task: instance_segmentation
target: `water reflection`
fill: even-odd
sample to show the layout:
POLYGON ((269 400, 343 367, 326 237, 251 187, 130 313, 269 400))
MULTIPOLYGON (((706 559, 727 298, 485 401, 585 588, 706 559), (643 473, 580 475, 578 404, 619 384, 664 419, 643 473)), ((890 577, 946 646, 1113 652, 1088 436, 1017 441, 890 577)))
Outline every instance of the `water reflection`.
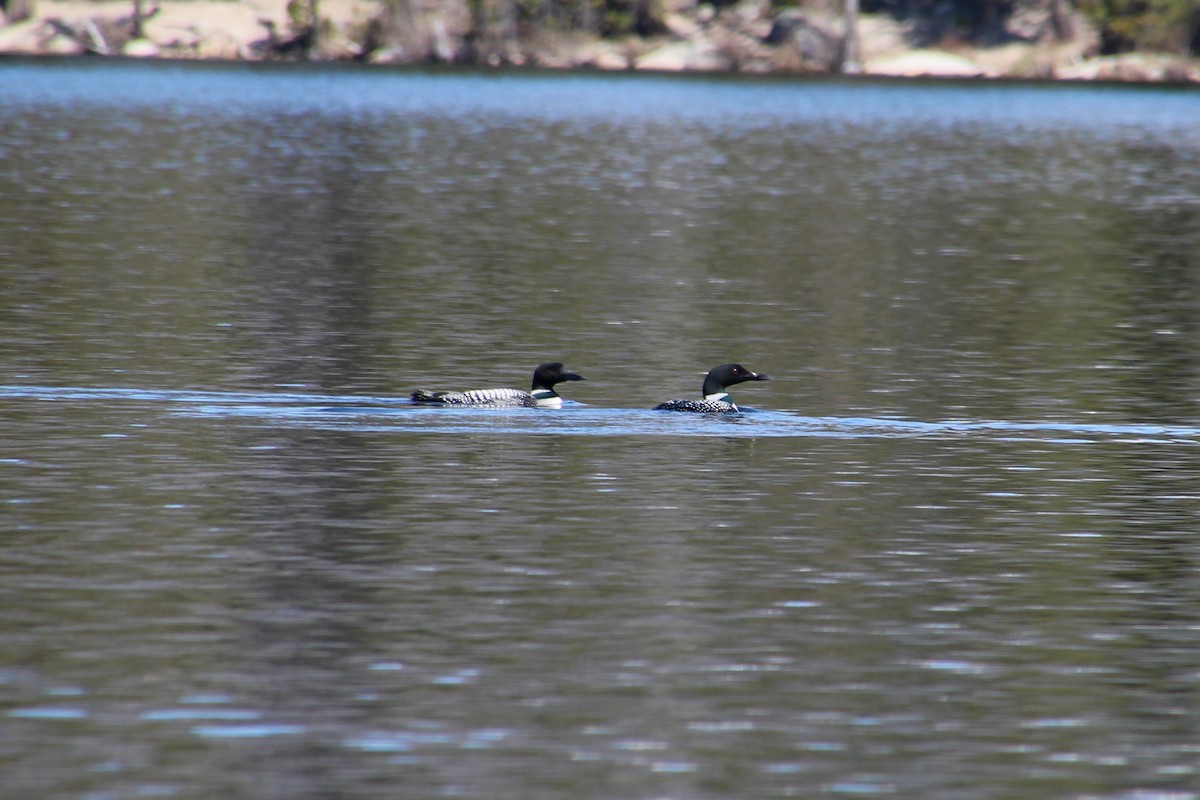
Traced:
POLYGON ((379 70, 6 62, 0 88, 0 274, 3 521, 0 721, 7 735, 4 788, 15 796, 245 795, 296 798, 400 796, 578 797, 1009 796, 1195 797, 1195 515, 1200 506, 1194 322, 1199 108, 1187 92, 1096 87, 978 86, 395 72, 379 70), (404 399, 418 386, 523 385, 533 363, 564 359, 590 378, 561 412, 416 408, 404 399), (692 396, 709 366, 738 359, 777 376, 736 419, 650 412, 666 396, 692 396))

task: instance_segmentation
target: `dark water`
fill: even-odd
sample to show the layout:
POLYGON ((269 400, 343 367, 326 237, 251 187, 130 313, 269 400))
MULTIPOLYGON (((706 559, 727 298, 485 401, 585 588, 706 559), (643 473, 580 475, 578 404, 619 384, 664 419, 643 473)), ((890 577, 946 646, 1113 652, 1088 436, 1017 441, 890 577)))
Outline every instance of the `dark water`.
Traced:
POLYGON ((10 61, 0 73, 0 795, 35 798, 699 798, 844 797, 1185 799, 1200 797, 1200 97, 1195 91, 1094 86, 805 82, 10 61), (525 385, 535 363, 553 358, 584 374, 562 411, 411 408, 409 390, 525 385), (735 387, 735 398, 757 411, 730 418, 651 413, 657 401, 696 394, 706 368, 735 358, 777 380, 735 387))

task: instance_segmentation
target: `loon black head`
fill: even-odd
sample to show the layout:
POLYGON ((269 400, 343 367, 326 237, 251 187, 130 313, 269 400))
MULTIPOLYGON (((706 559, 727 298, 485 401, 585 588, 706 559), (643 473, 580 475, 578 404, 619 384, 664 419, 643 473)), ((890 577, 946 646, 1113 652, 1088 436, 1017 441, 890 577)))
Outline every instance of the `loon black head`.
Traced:
POLYGON ((532 390, 536 391, 540 389, 552 390, 557 383, 572 381, 583 381, 587 379, 574 373, 565 370, 562 362, 552 362, 539 365, 534 372, 532 382, 532 390))
POLYGON ((705 379, 702 391, 705 397, 724 393, 725 388, 737 384, 749 381, 760 381, 771 380, 770 376, 753 372, 736 363, 730 363, 717 366, 710 370, 705 379))

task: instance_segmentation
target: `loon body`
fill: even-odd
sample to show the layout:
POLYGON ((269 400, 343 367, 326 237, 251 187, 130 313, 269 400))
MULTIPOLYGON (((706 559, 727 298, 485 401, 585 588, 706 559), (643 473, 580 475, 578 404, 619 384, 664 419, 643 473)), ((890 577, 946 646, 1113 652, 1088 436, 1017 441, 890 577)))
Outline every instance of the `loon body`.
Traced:
POLYGON ((582 376, 565 370, 561 362, 551 362, 539 365, 533 375, 530 392, 507 388, 474 390, 459 392, 430 392, 423 390, 414 391, 410 397, 416 403, 452 406, 520 407, 561 408, 562 400, 553 387, 560 382, 587 380, 582 376))
POLYGON ((702 388, 703 400, 673 400, 659 404, 654 410, 664 410, 699 413, 734 413, 740 411, 726 390, 729 386, 749 381, 760 381, 771 380, 770 376, 752 372, 738 364, 725 364, 714 367, 707 375, 702 388))

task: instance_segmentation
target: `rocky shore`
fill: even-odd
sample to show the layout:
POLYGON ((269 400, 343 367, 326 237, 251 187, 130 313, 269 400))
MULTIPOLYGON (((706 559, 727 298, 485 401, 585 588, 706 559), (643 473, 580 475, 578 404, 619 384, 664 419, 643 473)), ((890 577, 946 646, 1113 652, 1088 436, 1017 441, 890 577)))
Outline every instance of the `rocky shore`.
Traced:
POLYGON ((465 4, 444 3, 433 13, 415 15, 396 23, 376 0, 320 0, 317 26, 300 26, 284 0, 143 0, 38 0, 26 19, 0 19, 0 54, 47 55, 91 54, 153 58, 259 60, 296 58, 394 63, 468 63, 570 69, 784 73, 854 72, 868 75, 1046 79, 1200 83, 1200 60, 1144 53, 1096 58, 1097 36, 1078 14, 1069 22, 1070 36, 1050 35, 1048 19, 1032 17, 1008 21, 1003 43, 988 47, 943 44, 939 49, 913 47, 911 31, 903 23, 881 15, 860 15, 857 20, 858 58, 847 64, 843 50, 844 25, 840 18, 792 10, 777 11, 765 0, 747 0, 721 8, 679 0, 665 16, 662 32, 652 36, 606 39, 574 33, 542 33, 484 40, 472 35, 465 4))

